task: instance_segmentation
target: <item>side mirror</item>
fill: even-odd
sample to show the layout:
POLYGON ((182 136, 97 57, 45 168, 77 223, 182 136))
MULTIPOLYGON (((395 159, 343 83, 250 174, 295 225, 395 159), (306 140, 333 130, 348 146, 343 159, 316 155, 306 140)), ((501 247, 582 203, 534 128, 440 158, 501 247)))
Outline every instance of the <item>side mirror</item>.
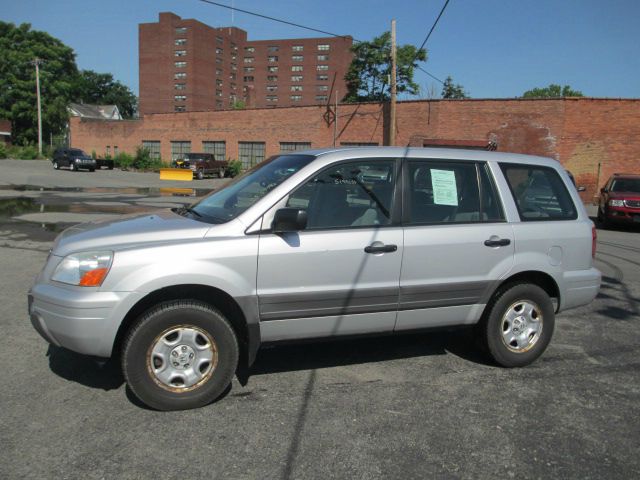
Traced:
POLYGON ((577 186, 577 191, 579 192, 583 192, 586 191, 586 187, 584 186, 579 186, 578 188, 577 186))
POLYGON ((272 233, 279 233, 296 232, 305 229, 307 224, 307 214, 306 210, 294 208, 281 208, 276 211, 272 224, 272 233))
POLYGON ((607 190, 606 188, 602 188, 601 187, 600 192, 604 194, 605 192, 606 194, 607 190))

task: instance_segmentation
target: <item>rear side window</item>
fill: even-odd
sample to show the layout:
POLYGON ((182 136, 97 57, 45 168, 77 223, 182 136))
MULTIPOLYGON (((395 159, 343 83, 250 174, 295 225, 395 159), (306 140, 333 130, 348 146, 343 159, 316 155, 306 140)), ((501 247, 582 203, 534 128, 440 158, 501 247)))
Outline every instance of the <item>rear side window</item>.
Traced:
POLYGON ((568 191, 557 171, 552 168, 532 165, 499 164, 509 185, 518 209, 521 220, 526 221, 570 220, 577 218, 577 211, 568 191))

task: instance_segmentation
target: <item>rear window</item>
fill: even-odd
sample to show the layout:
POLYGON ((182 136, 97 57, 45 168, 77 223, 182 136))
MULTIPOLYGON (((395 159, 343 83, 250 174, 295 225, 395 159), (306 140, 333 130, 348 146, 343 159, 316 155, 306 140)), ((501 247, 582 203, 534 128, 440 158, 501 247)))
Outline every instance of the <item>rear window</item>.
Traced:
POLYGON ((569 220, 577 218, 577 210, 565 185, 557 171, 552 168, 532 165, 500 164, 517 206, 522 221, 536 221, 569 220))

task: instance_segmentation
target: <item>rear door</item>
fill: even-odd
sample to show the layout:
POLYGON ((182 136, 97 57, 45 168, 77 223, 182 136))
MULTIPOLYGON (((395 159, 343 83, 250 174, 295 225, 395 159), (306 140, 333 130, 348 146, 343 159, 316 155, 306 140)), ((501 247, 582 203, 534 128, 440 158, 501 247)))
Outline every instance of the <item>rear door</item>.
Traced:
POLYGON ((497 281, 510 270, 513 264, 514 245, 512 228, 506 221, 488 166, 483 163, 465 161, 408 159, 405 164, 404 250, 400 283, 399 311, 395 330, 473 323, 478 320, 497 281))
POLYGON ((307 228, 300 232, 285 234, 264 233, 260 235, 257 284, 262 339, 266 341, 293 338, 318 337, 375 332, 392 331, 396 320, 403 241, 403 231, 400 223, 396 187, 399 162, 394 159, 361 159, 335 164, 310 178, 283 201, 282 205, 306 210, 308 217, 307 228))

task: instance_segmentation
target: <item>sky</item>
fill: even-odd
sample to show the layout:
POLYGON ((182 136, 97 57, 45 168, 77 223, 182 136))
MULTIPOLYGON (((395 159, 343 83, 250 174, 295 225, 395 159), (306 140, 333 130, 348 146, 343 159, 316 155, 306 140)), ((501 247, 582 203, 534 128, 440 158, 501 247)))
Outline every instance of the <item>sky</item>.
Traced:
MULTIPOLYGON (((640 0, 451 0, 426 46, 429 58, 420 66, 442 81, 449 75, 473 98, 507 98, 520 96, 527 90, 553 83, 570 86, 590 97, 640 98, 640 27, 640 0)), ((233 25, 247 31, 249 39, 318 37, 317 33, 236 12, 232 17, 231 11, 195 0, 0 0, 0 20, 16 23, 30 23, 33 29, 46 31, 75 50, 79 68, 109 73, 138 93, 138 23, 157 22, 159 12, 170 11, 184 18, 193 18, 215 27, 233 25)), ((315 0, 215 0, 221 3, 279 18, 360 40, 370 40, 390 28, 391 19, 396 19, 398 44, 421 45, 443 5, 445 0, 315 0)), ((424 92, 418 98, 439 97, 442 85, 417 69, 414 79, 424 92)))

